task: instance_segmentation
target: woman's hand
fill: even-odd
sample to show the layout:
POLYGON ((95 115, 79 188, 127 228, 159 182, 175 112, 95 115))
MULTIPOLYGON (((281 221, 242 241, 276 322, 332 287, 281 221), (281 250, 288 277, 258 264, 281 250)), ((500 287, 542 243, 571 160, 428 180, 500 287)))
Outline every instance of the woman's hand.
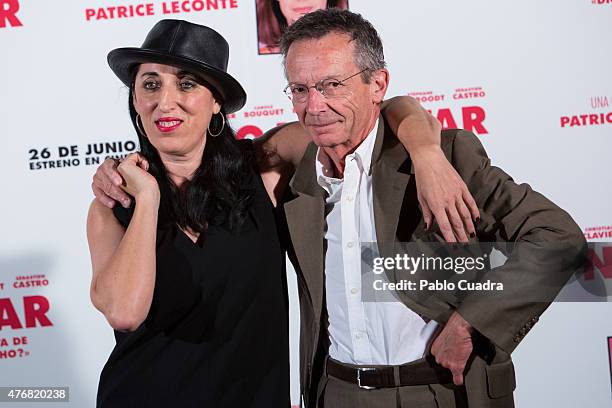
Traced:
POLYGON ((117 169, 123 180, 121 187, 124 191, 137 199, 145 197, 150 198, 159 198, 159 188, 156 180, 148 171, 149 166, 148 162, 144 157, 137 153, 133 153, 120 163, 117 169))
POLYGON ((418 200, 421 206, 424 222, 429 229, 432 225, 435 217, 442 234, 447 242, 468 242, 469 237, 475 237, 475 228, 472 219, 478 221, 480 216, 478 208, 466 185, 459 175, 449 162, 439 146, 434 146, 428 149, 422 147, 414 156, 413 163, 415 172, 418 200))
POLYGON ((468 236, 475 237, 475 228, 472 220, 479 220, 479 210, 465 183, 449 162, 440 147, 441 137, 441 126, 439 121, 435 118, 414 99, 408 96, 393 98, 384 102, 382 112, 394 132, 409 153, 415 169, 418 199, 421 206, 425 224, 430 229, 435 219, 438 224, 441 232, 447 242, 468 242, 468 236))

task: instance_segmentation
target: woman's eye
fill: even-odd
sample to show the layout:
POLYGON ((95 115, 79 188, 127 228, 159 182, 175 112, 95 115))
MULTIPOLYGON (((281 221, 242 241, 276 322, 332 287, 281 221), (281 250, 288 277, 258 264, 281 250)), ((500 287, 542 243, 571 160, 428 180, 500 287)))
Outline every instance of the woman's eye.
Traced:
POLYGON ((182 81, 180 84, 181 89, 188 90, 189 90, 195 87, 196 85, 194 82, 190 81, 182 81))
POLYGON ((157 88, 158 87, 158 83, 155 81, 146 81, 143 83, 143 87, 148 90, 152 90, 157 88))

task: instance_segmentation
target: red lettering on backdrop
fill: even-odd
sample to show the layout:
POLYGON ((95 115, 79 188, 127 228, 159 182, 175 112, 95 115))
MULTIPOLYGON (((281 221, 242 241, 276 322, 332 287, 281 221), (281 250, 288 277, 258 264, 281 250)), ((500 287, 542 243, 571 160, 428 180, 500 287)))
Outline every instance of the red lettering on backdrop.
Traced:
POLYGON ((236 134, 236 139, 240 140, 245 138, 248 136, 253 136, 253 138, 256 138, 262 135, 263 131, 259 128, 250 124, 239 129, 236 134))
POLYGON ((26 325, 27 328, 36 327, 36 322, 38 321, 42 327, 47 326, 52 326, 51 321, 47 318, 46 314, 49 310, 49 303, 46 297, 42 296, 29 296, 23 298, 24 304, 24 309, 26 325))
POLYGON ((579 115, 567 116, 561 116, 561 127, 563 128, 569 125, 569 127, 580 126, 588 126, 601 125, 612 124, 612 111, 607 113, 583 114, 579 115))
POLYGON ((185 0, 181 1, 162 2, 162 14, 172 14, 196 12, 206 10, 215 10, 231 8, 237 8, 238 6, 237 0, 185 0))
POLYGON ((0 0, 0 28, 5 28, 7 20, 12 27, 23 26, 23 25, 16 15, 20 8, 18 0, 0 0))
MULTIPOLYGON (((43 296, 23 296, 23 307, 25 318, 25 322, 26 328, 33 328, 37 326, 45 327, 46 326, 52 326, 52 323, 46 315, 48 313, 50 306, 47 298, 43 296)), ((10 299, 11 298, 2 298, 0 301, 0 331, 3 327, 7 326, 13 329, 22 329, 23 326, 10 299)))
POLYGON ((10 299, 11 298, 2 298, 0 301, 0 331, 5 326, 7 326, 14 330, 17 329, 22 329, 23 327, 15 310, 10 299))
POLYGON ((128 18, 150 16, 155 14, 153 3, 141 3, 141 4, 122 6, 114 6, 95 8, 89 8, 85 9, 85 13, 86 21, 95 20, 104 20, 122 18, 128 18))
POLYGON ((443 129, 452 129, 457 128, 457 125, 450 109, 448 108, 443 108, 438 111, 437 118, 440 122, 443 129))
POLYGON ((584 276, 585 280, 590 280, 594 279, 594 269, 597 268, 601 273, 605 279, 612 279, 612 246, 608 247, 602 247, 603 258, 603 262, 595 252, 593 248, 589 248, 587 253, 587 257, 588 261, 585 269, 584 276))
MULTIPOLYGON (((488 130, 485 128, 483 123, 486 118, 485 110, 479 106, 461 107, 463 124, 462 128, 476 134, 489 134, 488 130)), ((440 122, 443 129, 453 129, 458 128, 457 123, 450 108, 442 108, 437 111, 436 117, 440 122)), ((429 113, 433 113, 430 109, 429 113)))
POLYGON ((475 106, 470 107, 462 107, 463 121, 463 126, 465 130, 478 134, 488 134, 488 131, 484 128, 483 123, 486 117, 485 111, 481 107, 475 106))
POLYGON ((564 116, 562 117, 561 118, 561 127, 565 127, 570 122, 570 118, 568 116, 564 116))

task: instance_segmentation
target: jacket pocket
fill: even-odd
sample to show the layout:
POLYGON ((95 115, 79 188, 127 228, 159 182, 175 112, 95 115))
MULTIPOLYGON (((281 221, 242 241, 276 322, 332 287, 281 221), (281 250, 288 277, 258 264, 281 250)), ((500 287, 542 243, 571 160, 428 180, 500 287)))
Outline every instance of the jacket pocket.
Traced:
POLYGON ((499 398, 512 393, 516 387, 515 374, 513 362, 510 359, 503 362, 491 364, 486 366, 486 371, 488 391, 489 397, 494 398, 499 398))

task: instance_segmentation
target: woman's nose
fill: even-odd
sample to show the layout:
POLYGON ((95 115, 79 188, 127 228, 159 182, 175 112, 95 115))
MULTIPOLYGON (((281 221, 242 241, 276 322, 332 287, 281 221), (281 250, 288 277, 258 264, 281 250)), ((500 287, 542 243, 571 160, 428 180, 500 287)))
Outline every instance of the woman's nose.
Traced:
POLYGON ((172 89, 172 87, 164 87, 160 90, 159 97, 158 106, 160 110, 166 112, 170 111, 176 107, 177 103, 178 94, 176 90, 172 89))

